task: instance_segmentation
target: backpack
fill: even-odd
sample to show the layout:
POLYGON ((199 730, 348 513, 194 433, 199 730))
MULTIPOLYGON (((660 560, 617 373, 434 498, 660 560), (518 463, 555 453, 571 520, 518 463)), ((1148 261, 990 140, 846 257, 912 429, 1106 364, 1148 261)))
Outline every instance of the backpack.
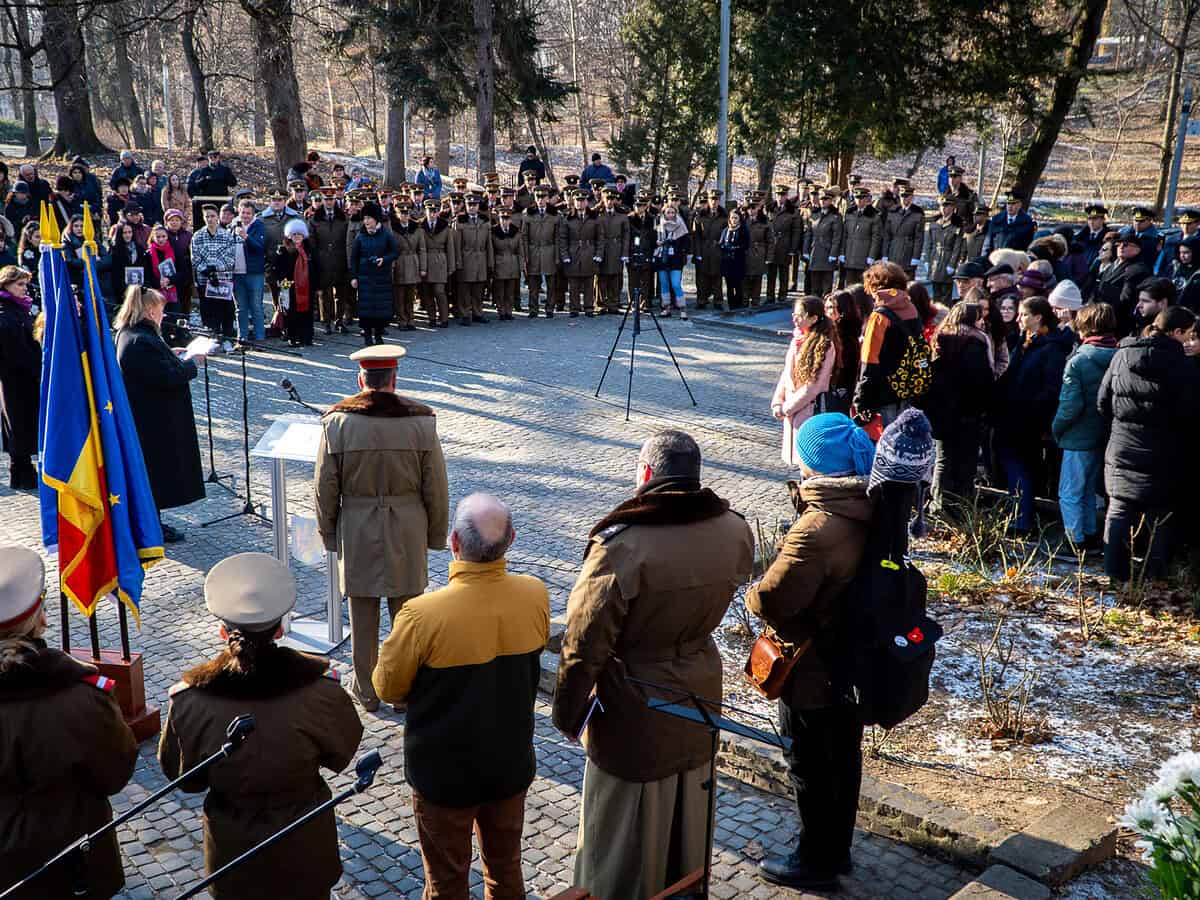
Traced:
POLYGON ((892 310, 882 307, 877 310, 888 318, 893 327, 897 327, 904 336, 905 344, 897 367, 886 379, 886 383, 899 400, 911 400, 922 396, 929 391, 933 381, 932 356, 929 344, 925 340, 919 324, 915 336, 892 310))
POLYGON ((936 654, 936 642, 944 635, 941 626, 927 615, 927 580, 907 557, 907 526, 916 486, 891 482, 884 483, 858 572, 847 589, 839 639, 839 661, 834 670, 842 684, 849 688, 857 703, 858 717, 862 724, 893 728, 919 710, 928 700, 929 681, 936 654))

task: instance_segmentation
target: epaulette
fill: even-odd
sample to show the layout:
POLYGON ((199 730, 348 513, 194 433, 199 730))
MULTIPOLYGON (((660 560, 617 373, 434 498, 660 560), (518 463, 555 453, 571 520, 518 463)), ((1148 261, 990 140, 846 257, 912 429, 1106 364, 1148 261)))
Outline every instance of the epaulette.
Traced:
POLYGON ((340 672, 331 666, 322 673, 322 677, 340 683, 341 679, 340 672))
POLYGON ((627 523, 618 523, 603 529, 594 536, 593 540, 601 544, 605 543, 629 527, 627 523))
POLYGON ((177 694, 188 689, 192 686, 185 681, 181 680, 173 685, 168 692, 168 697, 173 697, 177 694))
POLYGON ((112 693, 116 685, 116 681, 109 677, 97 673, 97 674, 88 675, 81 678, 81 681, 92 686, 105 693, 112 693))

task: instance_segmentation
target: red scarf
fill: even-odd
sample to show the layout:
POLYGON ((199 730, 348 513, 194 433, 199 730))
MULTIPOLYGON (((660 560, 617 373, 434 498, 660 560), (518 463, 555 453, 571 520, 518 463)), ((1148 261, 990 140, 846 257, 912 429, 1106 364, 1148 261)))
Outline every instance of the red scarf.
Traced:
POLYGON ((1116 338, 1111 335, 1093 335, 1084 339, 1083 343, 1087 345, 1098 346, 1109 348, 1116 348, 1118 345, 1116 338))
POLYGON ((297 247, 297 259, 294 267, 293 288, 293 302, 298 312, 308 312, 310 307, 310 293, 309 260, 302 244, 297 247))

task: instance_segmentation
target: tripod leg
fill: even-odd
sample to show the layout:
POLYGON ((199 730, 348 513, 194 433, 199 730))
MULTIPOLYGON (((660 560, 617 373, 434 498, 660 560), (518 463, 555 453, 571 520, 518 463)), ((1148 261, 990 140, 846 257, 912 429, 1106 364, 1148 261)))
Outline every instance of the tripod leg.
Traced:
POLYGON ((661 337, 671 359, 694 406, 698 405, 697 401, 692 393, 679 364, 655 314, 651 310, 650 314, 661 337))
MULTIPOLYGON (((630 418, 633 376, 637 337, 640 331, 640 321, 639 314, 635 309, 635 325, 632 334, 632 340, 630 358, 630 364, 625 421, 628 422, 630 418)), ((625 314, 628 315, 628 308, 625 314)))
POLYGON ((251 478, 248 415, 248 404, 246 358, 246 350, 243 346, 241 354, 242 409, 244 448, 244 458, 246 501, 244 511, 248 513, 254 512, 251 496, 251 478))
POLYGON ((219 478, 215 471, 215 459, 212 424, 210 386, 207 360, 204 364, 204 379, 208 445, 210 457, 210 471, 207 481, 211 483, 219 483, 219 478))
POLYGON ((596 390, 594 396, 598 398, 607 373, 610 367, 622 333, 629 315, 629 309, 627 308, 609 353, 603 373, 596 390))

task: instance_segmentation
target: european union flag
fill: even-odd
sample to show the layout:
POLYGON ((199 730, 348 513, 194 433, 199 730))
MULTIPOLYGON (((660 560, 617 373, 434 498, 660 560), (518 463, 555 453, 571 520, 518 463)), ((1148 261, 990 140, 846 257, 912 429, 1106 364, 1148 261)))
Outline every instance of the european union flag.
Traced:
POLYGON ((101 596, 114 590, 139 618, 144 569, 163 558, 161 528, 96 277, 94 250, 84 248, 84 291, 77 309, 62 251, 51 236, 51 248, 41 254, 40 270, 46 318, 41 424, 43 534, 47 543, 58 543, 62 588, 88 616, 101 596))

